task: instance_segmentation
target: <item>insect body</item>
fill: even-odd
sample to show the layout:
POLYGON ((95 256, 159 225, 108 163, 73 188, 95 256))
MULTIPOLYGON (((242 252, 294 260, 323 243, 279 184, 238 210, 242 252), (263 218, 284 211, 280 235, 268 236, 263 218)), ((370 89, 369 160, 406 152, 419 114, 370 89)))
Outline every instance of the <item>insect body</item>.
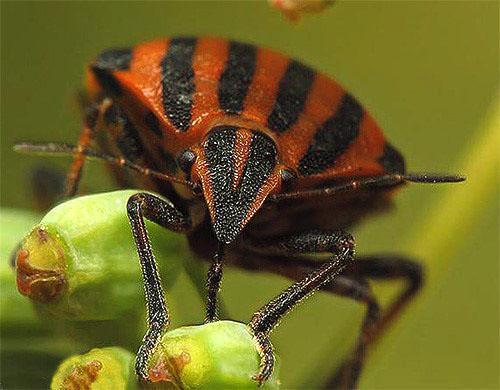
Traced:
POLYGON ((390 205, 393 190, 407 181, 446 182, 463 180, 455 176, 407 175, 403 158, 385 139, 376 122, 354 97, 333 80, 301 63, 268 49, 222 39, 182 37, 149 42, 130 48, 104 51, 88 68, 88 99, 84 129, 77 147, 57 144, 19 145, 20 149, 75 153, 75 158, 68 179, 68 195, 75 193, 85 157, 101 157, 113 165, 116 178, 122 186, 137 186, 162 193, 172 201, 168 202, 147 193, 133 195, 128 202, 128 213, 139 254, 146 288, 149 328, 137 356, 136 371, 147 381, 146 362, 157 343, 162 329, 168 325, 168 315, 143 217, 167 228, 187 234, 193 251, 212 261, 207 280, 208 292, 206 322, 217 320, 216 301, 224 263, 231 263, 244 268, 264 270, 287 276, 298 281, 252 317, 249 325, 261 347, 262 365, 255 379, 262 383, 272 372, 274 358, 268 335, 279 319, 304 297, 319 288, 360 301, 367 306, 367 313, 355 350, 338 373, 326 384, 330 386, 354 387, 362 366, 365 349, 419 288, 421 281, 420 268, 413 262, 397 257, 371 257, 354 261, 354 241, 344 230, 366 215, 390 205), (403 278, 409 281, 408 287, 387 311, 382 315, 366 279, 403 278), (301 255, 328 252, 332 255, 327 262, 319 263, 301 255), (95 140, 102 152, 89 148, 95 140), (130 169, 140 174, 130 177, 130 169))
POLYGON ((385 140, 374 120, 353 97, 332 80, 304 65, 272 51, 245 44, 210 38, 175 38, 142 44, 133 49, 105 51, 90 67, 89 90, 93 100, 105 96, 113 101, 104 114, 105 121, 126 124, 111 140, 125 158, 135 162, 147 159, 148 164, 179 179, 201 184, 217 236, 222 242, 229 243, 235 238, 269 195, 291 190, 296 189, 315 188, 333 180, 380 176, 389 173, 404 173, 404 160, 385 140), (175 158, 179 164, 172 163, 175 158))

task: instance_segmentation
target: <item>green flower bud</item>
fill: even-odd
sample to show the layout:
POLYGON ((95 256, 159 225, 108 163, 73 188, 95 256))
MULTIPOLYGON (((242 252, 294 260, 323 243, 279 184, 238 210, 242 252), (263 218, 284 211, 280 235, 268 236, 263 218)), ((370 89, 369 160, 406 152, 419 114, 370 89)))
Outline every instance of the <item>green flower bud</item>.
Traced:
MULTIPOLYGON (((148 363, 148 373, 155 389, 168 384, 171 388, 194 389, 246 388, 253 389, 257 388, 257 382, 251 378, 259 371, 260 358, 257 345, 248 327, 244 324, 231 321, 218 321, 198 326, 188 326, 165 332, 162 337, 160 344, 152 354, 148 363)), ((277 378, 278 363, 272 376, 262 387, 272 389, 279 387, 279 382, 277 378)))
MULTIPOLYGON (((50 211, 25 239, 17 255, 17 283, 20 292, 38 303, 41 309, 60 318, 83 321, 98 321, 121 318, 132 313, 143 313, 144 309, 143 289, 139 263, 126 212, 126 204, 129 197, 139 191, 133 190, 119 191, 75 198, 59 205, 50 211)), ((166 229, 149 222, 148 227, 166 288, 176 279, 183 256, 187 253, 186 242, 166 229)))
POLYGON ((113 389, 120 390, 137 388, 137 381, 133 369, 134 355, 124 349, 117 347, 109 347, 107 348, 93 349, 85 354, 72 356, 62 362, 53 376, 50 388, 54 390, 64 389, 69 390, 89 389, 96 390, 104 390, 113 389))

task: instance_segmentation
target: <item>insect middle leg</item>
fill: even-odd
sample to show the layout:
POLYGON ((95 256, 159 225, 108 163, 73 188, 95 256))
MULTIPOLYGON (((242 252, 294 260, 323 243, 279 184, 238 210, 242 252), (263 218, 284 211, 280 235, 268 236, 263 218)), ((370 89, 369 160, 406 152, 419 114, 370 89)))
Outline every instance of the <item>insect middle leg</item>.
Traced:
MULTIPOLYGON (((93 102, 81 101, 84 118, 83 128, 80 134, 73 156, 73 160, 66 179, 65 190, 65 197, 73 197, 77 193, 83 170, 85 161, 88 156, 88 150, 96 141, 100 148, 111 149, 112 144, 117 149, 116 144, 120 142, 116 139, 122 134, 126 123, 130 125, 130 120, 119 110, 111 98, 107 97, 93 102)), ((122 187, 131 187, 133 184, 124 170, 120 169, 113 169, 112 172, 118 184, 122 187)), ((106 150, 111 155, 117 154, 124 160, 133 160, 133 154, 118 150, 106 150)), ((130 147, 131 140, 124 144, 130 147)))
POLYGON ((74 154, 72 163, 66 179, 64 196, 68 198, 76 195, 81 177, 86 157, 84 153, 85 149, 91 145, 95 137, 96 128, 99 118, 103 116, 106 109, 110 106, 111 102, 105 99, 99 103, 95 102, 83 102, 81 99, 80 103, 84 116, 84 121, 83 128, 80 134, 77 145, 77 152, 74 154))
POLYGON ((398 317, 402 310, 406 307, 419 291, 423 285, 424 277, 422 265, 412 260, 399 256, 387 256, 369 256, 352 263, 346 270, 346 276, 366 278, 376 280, 385 280, 402 279, 406 281, 406 286, 396 297, 383 312, 381 318, 375 322, 368 332, 362 333, 358 339, 357 345, 350 357, 345 360, 336 373, 327 383, 327 388, 352 388, 356 385, 365 357, 365 351, 369 346, 377 341, 392 322, 398 317))
POLYGON ((135 367, 137 375, 142 379, 148 380, 147 363, 149 358, 159 341, 163 330, 170 324, 169 315, 155 258, 152 249, 145 223, 144 218, 164 227, 177 232, 186 232, 190 230, 192 225, 190 219, 169 202, 147 193, 137 193, 129 198, 127 205, 127 211, 141 266, 146 298, 148 329, 137 354, 135 367))

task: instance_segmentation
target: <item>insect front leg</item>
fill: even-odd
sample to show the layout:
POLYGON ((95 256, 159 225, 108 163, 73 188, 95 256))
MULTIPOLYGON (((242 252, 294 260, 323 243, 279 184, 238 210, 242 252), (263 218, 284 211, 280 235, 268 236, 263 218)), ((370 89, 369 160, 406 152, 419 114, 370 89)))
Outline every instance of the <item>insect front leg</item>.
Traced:
POLYGON ((272 243, 266 243, 271 247, 278 251, 290 254, 299 253, 314 253, 329 252, 333 255, 330 261, 321 265, 291 286, 254 314, 251 319, 249 325, 253 332, 256 340, 260 346, 261 362, 260 372, 254 378, 261 384, 271 376, 273 370, 274 358, 272 348, 268 335, 281 318, 303 299, 311 294, 319 288, 329 282, 341 272, 354 258, 354 242, 352 236, 343 232, 332 233, 313 231, 279 239, 272 243))
MULTIPOLYGON (((339 296, 352 299, 366 306, 366 310, 357 341, 353 350, 334 376, 327 381, 325 388, 332 388, 351 389, 355 388, 363 367, 367 350, 370 340, 373 340, 380 324, 381 310, 376 298, 370 286, 365 278, 354 275, 347 274, 347 270, 351 267, 347 266, 346 270, 329 282, 324 284, 320 288, 321 290, 339 296)), ((296 280, 300 280, 313 270, 318 267, 317 262, 306 258, 282 258, 274 257, 262 261, 261 264, 266 264, 265 270, 296 280)), ((358 263, 358 259, 351 264, 358 263)))
MULTIPOLYGON (((371 256, 357 258, 355 262, 350 263, 342 274, 322 286, 321 290, 351 299, 366 305, 365 315, 355 347, 334 375, 325 383, 325 388, 339 388, 350 389, 355 388, 362 370, 368 348, 380 338, 384 331, 418 292, 423 283, 423 273, 421 265, 414 261, 400 256, 371 256), (405 288, 382 313, 367 279, 379 280, 396 279, 405 279, 407 283, 405 288)), ((233 264, 245 269, 270 272, 296 280, 300 280, 317 267, 317 262, 308 258, 295 256, 289 257, 276 255, 276 249, 274 245, 268 247, 252 243, 251 246, 245 247, 245 251, 233 257, 233 264), (252 252, 252 245, 255 254, 248 256, 248 251, 252 252)))
POLYGON ((177 232, 187 232, 191 227, 191 221, 170 202, 147 193, 138 193, 129 198, 127 205, 127 211, 141 266, 146 298, 148 329, 137 354, 135 367, 137 375, 142 379, 148 380, 147 363, 149 357, 156 347, 162 332, 169 325, 169 315, 155 258, 152 249, 144 219, 145 218, 159 225, 177 232))

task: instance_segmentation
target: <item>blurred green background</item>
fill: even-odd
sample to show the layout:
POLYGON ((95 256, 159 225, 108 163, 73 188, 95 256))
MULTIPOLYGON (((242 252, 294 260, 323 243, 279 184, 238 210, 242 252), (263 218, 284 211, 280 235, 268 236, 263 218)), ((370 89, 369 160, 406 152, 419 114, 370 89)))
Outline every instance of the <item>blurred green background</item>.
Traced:
MULTIPOLYGON (((385 130, 389 139, 404 153, 411 171, 458 172, 468 175, 466 184, 435 186, 411 185, 399 194, 394 212, 368 221, 354 231, 359 253, 401 252, 422 257, 430 277, 423 293, 371 354, 360 384, 362 388, 497 388, 499 384, 498 219, 498 118, 497 105, 499 61, 498 1, 396 2, 339 2, 321 14, 306 16, 299 25, 290 24, 264 1, 218 2, 39 2, 2 1, 1 6, 1 206, 31 208, 33 203, 28 174, 39 163, 65 167, 69 161, 15 155, 11 150, 13 143, 21 140, 74 142, 81 126, 74 92, 81 86, 84 65, 103 48, 128 45, 156 37, 182 34, 223 36, 272 47, 296 57, 335 77, 367 106, 385 130)), ((352 344, 364 309, 353 302, 318 293, 288 316, 271 336, 282 361, 282 380, 285 388, 308 384, 313 386, 334 367, 352 344)), ((284 279, 227 269, 222 292, 232 318, 247 321, 252 313, 290 283, 284 279)), ((172 292, 174 323, 200 323, 204 310, 185 277, 172 292)), ((90 163, 82 189, 89 192, 112 189, 98 163, 90 163)), ((395 292, 399 284, 392 284, 376 290, 386 297, 395 292)))

